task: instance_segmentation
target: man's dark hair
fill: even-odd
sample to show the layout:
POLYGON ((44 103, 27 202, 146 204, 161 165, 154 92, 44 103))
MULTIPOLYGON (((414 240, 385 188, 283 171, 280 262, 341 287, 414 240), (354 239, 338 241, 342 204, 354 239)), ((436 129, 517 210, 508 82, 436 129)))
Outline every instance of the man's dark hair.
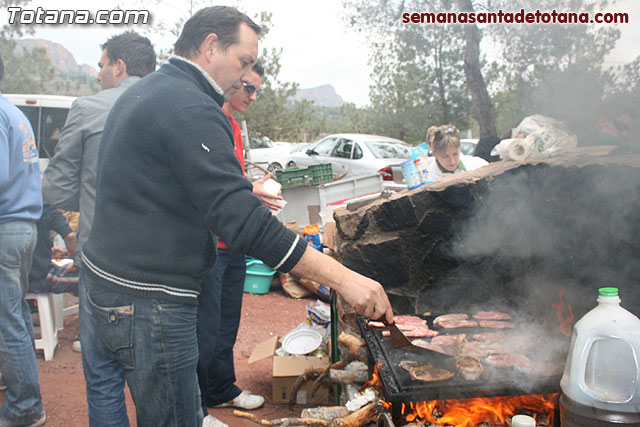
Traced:
POLYGON ((180 35, 174 46, 174 50, 175 54, 191 60, 200 53, 200 47, 207 36, 215 32, 224 52, 231 45, 239 42, 239 28, 241 23, 245 23, 259 35, 261 30, 259 26, 246 15, 232 7, 222 6, 215 6, 201 9, 186 22, 180 35))
POLYGON ((1 55, 0 57, 0 81, 2 81, 4 76, 4 65, 1 55))
POLYGON ((143 77, 155 70, 156 66, 156 55, 149 39, 140 35, 133 31, 128 31, 110 38, 101 47, 106 50, 111 65, 121 58, 126 65, 126 71, 129 76, 136 76, 143 77))
POLYGON ((254 63, 252 70, 261 77, 263 77, 265 72, 264 68, 261 62, 259 60, 254 63))

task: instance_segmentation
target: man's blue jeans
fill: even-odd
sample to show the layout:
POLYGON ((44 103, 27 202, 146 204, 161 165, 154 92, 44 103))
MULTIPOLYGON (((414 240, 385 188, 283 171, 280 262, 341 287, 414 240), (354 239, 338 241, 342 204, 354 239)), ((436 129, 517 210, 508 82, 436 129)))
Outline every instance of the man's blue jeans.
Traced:
POLYGON ((242 390, 235 385, 236 378, 234 369, 233 350, 236 339, 240 320, 246 270, 245 256, 239 255, 234 255, 228 250, 219 249, 216 263, 203 283, 198 306, 198 342, 200 353, 200 358, 198 364, 198 379, 202 396, 203 412, 207 413, 206 407, 228 402, 238 396, 242 390))
POLYGON ((97 335, 109 350, 104 360, 97 362, 107 364, 118 363, 122 368, 136 406, 137 426, 142 427, 201 427, 203 416, 200 404, 200 395, 197 383, 196 367, 198 358, 196 331, 196 319, 197 307, 158 300, 136 297, 113 291, 94 282, 92 276, 86 275, 86 280, 89 304, 97 335))
POLYGON ((28 287, 28 275, 37 234, 35 222, 23 221, 0 223, 0 371, 7 386, 5 401, 0 409, 0 424, 29 425, 41 417, 44 411, 41 398, 38 376, 38 369, 34 345, 34 333, 30 310, 25 299, 28 287))
POLYGON ((89 423, 90 427, 129 427, 129 422, 126 407, 124 389, 125 380, 123 367, 116 361, 111 359, 111 352, 97 334, 95 321, 91 314, 92 309, 87 298, 87 291, 86 276, 81 269, 79 277, 78 289, 79 299, 79 333, 82 349, 82 362, 86 385, 86 393, 88 405, 89 423))

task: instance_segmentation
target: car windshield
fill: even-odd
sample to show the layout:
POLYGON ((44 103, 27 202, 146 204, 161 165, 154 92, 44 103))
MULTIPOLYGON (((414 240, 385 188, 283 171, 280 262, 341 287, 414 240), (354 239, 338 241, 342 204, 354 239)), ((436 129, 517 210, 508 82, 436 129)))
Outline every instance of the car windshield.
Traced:
POLYGON ((403 143, 398 142, 386 141, 378 141, 374 140, 372 141, 366 141, 365 144, 376 158, 409 158, 409 146, 403 143))
POLYGON ((252 137, 250 140, 250 148, 254 149, 261 148, 271 148, 275 145, 273 143, 268 137, 264 136, 255 136, 257 137, 252 137))
POLYGON ((477 144, 477 141, 469 141, 461 140, 461 152, 466 155, 473 155, 474 152, 477 144))

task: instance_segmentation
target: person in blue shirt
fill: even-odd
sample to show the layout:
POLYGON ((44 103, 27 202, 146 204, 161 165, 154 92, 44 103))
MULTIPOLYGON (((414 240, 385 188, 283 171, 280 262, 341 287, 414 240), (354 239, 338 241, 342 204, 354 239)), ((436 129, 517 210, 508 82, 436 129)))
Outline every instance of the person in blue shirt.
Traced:
MULTIPOLYGON (((25 296, 28 288, 28 277, 37 236, 36 221, 40 218, 43 208, 39 160, 33 131, 28 120, 21 111, 0 94, 0 370, 7 389, 4 402, 0 408, 0 427, 21 426, 40 426, 46 423, 46 414, 42 401, 38 377, 38 369, 34 345, 34 333, 31 315, 25 296)), ((4 74, 4 66, 0 57, 0 81, 4 74)))

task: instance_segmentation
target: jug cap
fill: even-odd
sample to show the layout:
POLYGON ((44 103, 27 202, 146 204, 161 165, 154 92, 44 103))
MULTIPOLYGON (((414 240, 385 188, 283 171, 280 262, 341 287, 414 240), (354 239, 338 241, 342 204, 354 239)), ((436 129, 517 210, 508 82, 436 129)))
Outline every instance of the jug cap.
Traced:
POLYGON ((618 288, 612 287, 604 287, 599 289, 599 295, 609 297, 613 297, 618 295, 618 288))
POLYGON ((512 418, 512 426, 515 427, 535 427, 536 423, 535 419, 529 416, 525 415, 514 415, 512 418))

